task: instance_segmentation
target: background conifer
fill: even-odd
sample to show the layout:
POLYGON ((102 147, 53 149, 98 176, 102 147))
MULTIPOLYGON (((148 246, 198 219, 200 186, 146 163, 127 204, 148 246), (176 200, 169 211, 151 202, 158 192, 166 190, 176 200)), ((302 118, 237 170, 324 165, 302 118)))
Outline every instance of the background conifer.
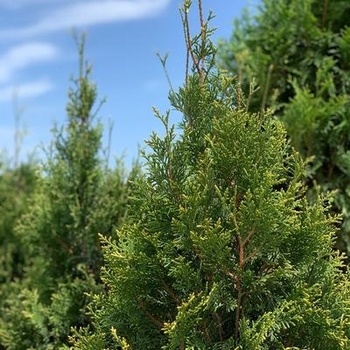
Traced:
POLYGON ((237 76, 244 92, 248 92, 253 78, 260 88, 251 96, 248 107, 251 112, 271 108, 281 118, 293 145, 303 157, 310 159, 307 176, 308 195, 312 201, 320 186, 322 191, 336 190, 335 201, 332 207, 335 213, 342 213, 343 219, 338 236, 338 247, 350 255, 350 112, 349 106, 350 36, 349 18, 350 14, 350 2, 339 0, 327 0, 323 1, 313 0, 262 0, 256 15, 251 18, 247 13, 244 19, 237 21, 230 40, 223 42, 219 49, 221 66, 237 76))
POLYGON ((67 124, 61 128, 56 126, 53 130, 54 141, 47 153, 47 158, 37 178, 36 190, 21 218, 15 228, 18 241, 25 250, 25 263, 23 276, 8 283, 6 287, 9 291, 0 311, 0 342, 4 348, 16 350, 39 349, 58 349, 66 344, 72 326, 83 326, 89 324, 89 317, 86 313, 87 293, 96 292, 101 289, 99 275, 102 262, 98 233, 108 236, 125 221, 128 190, 127 177, 121 162, 112 170, 103 158, 101 152, 102 124, 95 121, 100 105, 96 109, 97 90, 95 85, 91 80, 91 67, 84 61, 84 39, 79 44, 79 75, 68 92, 67 117, 67 124))

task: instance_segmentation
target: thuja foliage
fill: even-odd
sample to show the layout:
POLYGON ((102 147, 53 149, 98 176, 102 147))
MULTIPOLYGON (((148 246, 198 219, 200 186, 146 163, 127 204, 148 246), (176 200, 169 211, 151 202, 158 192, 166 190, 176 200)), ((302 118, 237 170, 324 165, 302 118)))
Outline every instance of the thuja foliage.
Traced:
POLYGON ((165 137, 153 133, 147 143, 152 150, 145 155, 147 173, 135 181, 130 206, 131 221, 118 230, 115 236, 102 239, 105 264, 102 274, 106 292, 94 295, 90 310, 93 320, 92 327, 77 329, 71 339, 73 349, 238 349, 348 349, 350 332, 350 284, 341 257, 332 251, 335 218, 327 214, 332 197, 316 196, 313 205, 307 201, 303 184, 305 172, 304 163, 288 142, 283 124, 269 112, 251 113, 247 111, 236 81, 217 69, 215 63, 215 49, 210 40, 209 20, 203 21, 202 5, 199 0, 200 33, 190 39, 188 17, 190 2, 186 1, 181 10, 188 49, 188 61, 192 61, 192 69, 187 69, 186 82, 178 91, 169 93, 172 106, 183 114, 180 133, 169 122, 169 114, 155 113, 165 128, 165 137))
POLYGON ((224 42, 220 49, 221 63, 225 68, 237 75, 244 91, 249 91, 251 82, 254 78, 259 87, 250 100, 249 107, 251 111, 263 110, 267 107, 274 109, 276 114, 283 120, 292 144, 304 158, 311 157, 307 179, 310 197, 313 198, 317 190, 317 186, 321 186, 322 191, 337 190, 333 210, 344 215, 337 245, 350 255, 350 116, 349 99, 350 85, 349 81, 350 63, 350 29, 348 20, 350 15, 350 2, 339 0, 278 0, 263 0, 256 16, 251 18, 248 16, 237 22, 231 38, 228 42, 224 42))
POLYGON ((26 209, 28 204, 28 201, 35 188, 35 167, 34 163, 24 163, 14 168, 10 167, 8 161, 4 161, 1 167, 0 174, 0 263, 0 285, 3 285, 22 275, 22 271, 24 260, 23 253, 16 237, 15 228, 17 221, 26 209))
POLYGON ((114 169, 109 169, 101 154, 102 124, 95 120, 99 105, 96 109, 97 91, 96 86, 91 80, 91 67, 83 60, 84 40, 79 45, 80 70, 78 78, 73 80, 73 85, 68 94, 69 101, 67 105, 67 123, 61 128, 55 127, 53 131, 54 139, 48 153, 48 157, 37 179, 38 185, 26 211, 16 226, 16 234, 25 250, 26 260, 23 277, 12 282, 9 287, 11 291, 0 312, 0 343, 4 348, 16 350, 35 349, 59 349, 67 343, 68 335, 72 326, 86 326, 89 322, 89 317, 85 312, 88 293, 100 291, 99 272, 102 264, 98 234, 110 235, 125 219, 128 187, 124 169, 121 164, 114 169))
POLYGON ((17 223, 21 216, 26 210, 31 197, 35 189, 36 182, 35 177, 35 164, 29 161, 16 166, 12 167, 7 159, 1 164, 0 183, 0 308, 1 312, 5 306, 8 295, 12 293, 11 282, 23 276, 23 267, 25 263, 25 252, 16 233, 15 228, 17 223))

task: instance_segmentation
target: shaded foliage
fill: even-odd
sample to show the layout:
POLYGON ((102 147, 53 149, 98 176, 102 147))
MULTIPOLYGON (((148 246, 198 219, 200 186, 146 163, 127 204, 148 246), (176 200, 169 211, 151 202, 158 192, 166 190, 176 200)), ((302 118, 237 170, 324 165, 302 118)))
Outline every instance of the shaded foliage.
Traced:
POLYGON ((0 284, 4 284, 22 276, 24 259, 23 252, 18 242, 18 238, 16 235, 15 228, 17 221, 26 209, 28 205, 28 201, 35 188, 36 182, 35 165, 30 163, 24 163, 14 169, 8 168, 5 163, 0 175, 0 245, 1 249, 0 258, 0 284))
POLYGON ((222 43, 220 50, 220 65, 232 73, 236 74, 244 92, 249 93, 251 83, 254 78, 260 88, 252 95, 248 103, 249 110, 256 111, 272 108, 283 121, 293 146, 300 152, 303 157, 309 159, 307 182, 310 198, 317 196, 317 185, 324 192, 336 190, 335 201, 332 210, 343 215, 341 229, 338 235, 338 246, 349 255, 350 249, 350 189, 349 185, 350 173, 350 113, 349 102, 350 82, 349 78, 350 64, 350 29, 348 22, 350 11, 350 2, 340 0, 291 0, 263 0, 257 14, 253 18, 246 14, 244 19, 237 22, 230 40, 222 43))

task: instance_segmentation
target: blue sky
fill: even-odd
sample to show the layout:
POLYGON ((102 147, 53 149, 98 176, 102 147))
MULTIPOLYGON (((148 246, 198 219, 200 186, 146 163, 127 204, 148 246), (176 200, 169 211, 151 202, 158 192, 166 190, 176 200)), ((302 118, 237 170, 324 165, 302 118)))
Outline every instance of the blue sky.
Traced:
MULTIPOLYGON (((41 157, 40 145, 47 146, 52 138, 51 129, 54 123, 61 125, 66 121, 65 109, 67 98, 67 89, 70 83, 70 77, 77 73, 78 62, 76 45, 72 35, 73 29, 86 32, 86 57, 93 67, 93 80, 97 83, 100 99, 106 97, 106 101, 98 116, 106 126, 112 120, 114 125, 112 136, 111 151, 113 157, 124 155, 126 163, 136 158, 139 146, 143 146, 152 131, 162 133, 160 122, 153 116, 152 105, 163 112, 170 108, 168 100, 168 84, 156 53, 163 55, 168 53, 168 72, 175 87, 181 85, 184 79, 185 51, 181 21, 178 9, 181 4, 181 0, 0 0, 0 150, 6 149, 9 155, 13 155, 15 114, 20 114, 21 126, 26 132, 22 142, 21 159, 25 159, 26 155, 35 150, 39 158, 41 157)), ((216 15, 211 25, 218 28, 213 40, 230 37, 234 18, 240 17, 243 7, 255 8, 257 0, 203 0, 205 14, 211 9, 216 15)), ((191 16, 196 17, 196 1, 194 0, 191 16)), ((174 114, 174 123, 180 117, 174 114)))

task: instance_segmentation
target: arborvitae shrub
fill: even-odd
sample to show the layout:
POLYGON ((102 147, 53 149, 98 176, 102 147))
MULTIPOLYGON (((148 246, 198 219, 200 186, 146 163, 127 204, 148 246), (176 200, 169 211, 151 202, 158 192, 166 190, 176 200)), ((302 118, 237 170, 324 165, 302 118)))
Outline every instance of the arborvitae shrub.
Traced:
MULTIPOLYGON (((36 184, 35 176, 36 165, 30 161, 11 168, 9 161, 5 161, 1 166, 0 183, 0 313, 2 316, 4 308, 9 297, 13 293, 12 282, 23 276, 23 270, 26 260, 26 249, 21 245, 21 241, 17 235, 15 228, 21 216, 28 208, 28 204, 35 190, 36 184)), ((0 349, 4 349, 3 348, 0 342, 0 349)))
POLYGON ((53 131, 54 139, 47 155, 47 159, 43 165, 36 190, 26 210, 16 226, 16 233, 26 253, 26 262, 23 278, 12 282, 9 287, 10 293, 1 310, 0 327, 0 344, 9 350, 46 349, 57 349, 67 344, 71 326, 85 326, 90 323, 86 308, 88 298, 86 293, 96 293, 102 289, 99 275, 102 262, 100 250, 99 233, 109 236, 120 225, 125 221, 128 191, 127 176, 121 162, 114 169, 110 169, 101 155, 102 124, 94 119, 100 107, 95 107, 97 96, 96 87, 90 78, 91 68, 83 59, 83 42, 79 45, 80 63, 79 77, 73 81, 73 86, 68 92, 67 123, 61 128, 55 127, 53 131))
POLYGON ((314 0, 263 0, 259 6, 259 11, 251 18, 247 17, 237 22, 231 38, 220 47, 220 57, 221 65, 237 76, 245 92, 249 91, 251 82, 254 78, 259 87, 251 97, 249 103, 249 110, 254 111, 263 110, 267 107, 274 109, 277 116, 283 120, 292 144, 304 158, 309 158, 307 177, 308 194, 311 200, 317 193, 319 185, 323 192, 336 190, 332 208, 336 214, 341 213, 343 218, 338 236, 337 247, 350 254, 350 117, 349 99, 350 87, 349 81, 350 65, 350 30, 349 26, 350 2, 339 0, 322 1, 314 0))
MULTIPOLYGON (((327 214, 332 198, 317 195, 312 205, 306 200, 304 187, 305 165, 298 154, 290 146, 282 123, 269 112, 249 113, 245 108, 240 89, 235 87, 236 81, 215 68, 215 49, 209 40, 208 22, 204 22, 199 1, 201 33, 190 42, 187 36, 188 54, 193 60, 192 73, 186 76, 186 82, 177 93, 171 91, 170 98, 173 106, 183 113, 181 132, 176 133, 174 126, 169 125, 168 113, 163 116, 155 111, 165 128, 165 137, 153 133, 147 143, 152 149, 145 157, 147 170, 145 176, 136 179, 130 205, 131 222, 119 229, 114 237, 102 239, 105 262, 102 274, 106 292, 94 296, 90 307, 93 323, 90 329, 77 329, 71 340, 74 349, 225 349, 257 350, 262 349, 348 349, 350 345, 349 279, 340 256, 332 251, 335 218, 327 214)), ((182 9, 185 34, 188 30, 188 1, 182 9)))
POLYGON ((1 248, 0 259, 0 286, 5 288, 5 284, 16 278, 20 277, 22 274, 24 259, 22 248, 14 229, 18 220, 27 207, 29 198, 35 190, 36 167, 34 163, 24 163, 14 168, 8 166, 9 162, 6 161, 0 171, 0 244, 1 248))

